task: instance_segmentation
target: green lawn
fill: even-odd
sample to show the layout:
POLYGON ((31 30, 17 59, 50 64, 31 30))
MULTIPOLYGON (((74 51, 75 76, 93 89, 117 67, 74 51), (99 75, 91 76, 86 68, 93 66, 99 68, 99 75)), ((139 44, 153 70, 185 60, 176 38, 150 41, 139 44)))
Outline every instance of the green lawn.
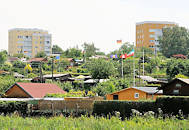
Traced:
POLYGON ((82 129, 91 130, 95 129, 100 130, 110 130, 114 129, 118 130, 131 129, 135 129, 139 130, 144 129, 157 129, 161 130, 162 129, 167 130, 171 130, 176 129, 174 130, 185 129, 189 129, 189 120, 180 120, 173 118, 168 119, 168 118, 164 120, 160 118, 146 117, 148 118, 140 117, 135 117, 131 119, 123 121, 119 120, 120 119, 116 117, 112 117, 111 119, 102 118, 102 117, 97 118, 93 117, 88 118, 83 116, 78 118, 74 118, 68 117, 69 118, 63 117, 55 117, 47 118, 43 117, 31 118, 25 118, 13 116, 0 116, 0 129, 3 130, 9 130, 7 129, 14 130, 37 130, 50 129, 63 130, 61 129, 71 130, 75 129, 80 130, 82 129))

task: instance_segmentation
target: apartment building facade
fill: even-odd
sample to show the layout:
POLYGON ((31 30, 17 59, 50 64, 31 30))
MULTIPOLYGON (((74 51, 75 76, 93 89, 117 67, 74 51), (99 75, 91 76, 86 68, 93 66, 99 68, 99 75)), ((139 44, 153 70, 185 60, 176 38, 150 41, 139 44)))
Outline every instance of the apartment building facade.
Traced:
POLYGON ((138 48, 143 47, 152 48, 152 50, 158 50, 158 44, 159 46, 158 38, 163 35, 162 30, 164 28, 168 27, 172 27, 176 25, 177 24, 173 22, 161 21, 143 21, 145 22, 140 22, 136 23, 136 47, 138 48))
POLYGON ((29 29, 19 28, 9 29, 9 34, 8 51, 9 55, 13 56, 11 55, 22 53, 28 57, 35 57, 36 54, 41 51, 44 51, 48 57, 50 55, 52 51, 51 44, 51 34, 48 34, 48 31, 39 29, 29 29))

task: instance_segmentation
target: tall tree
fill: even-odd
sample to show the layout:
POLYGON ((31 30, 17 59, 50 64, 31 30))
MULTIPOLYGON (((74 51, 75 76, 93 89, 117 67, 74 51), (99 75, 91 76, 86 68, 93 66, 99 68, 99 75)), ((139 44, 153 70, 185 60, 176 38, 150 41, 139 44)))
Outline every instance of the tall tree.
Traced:
POLYGON ((76 47, 75 48, 71 48, 66 50, 66 51, 63 52, 63 56, 70 58, 78 58, 82 56, 82 53, 80 49, 76 47))
POLYGON ((35 57, 38 58, 42 58, 46 57, 46 53, 42 51, 40 52, 38 52, 35 57))
POLYGON ((55 54, 62 54, 63 52, 62 48, 57 45, 53 45, 52 49, 52 53, 55 54))
POLYGON ((163 34, 159 39, 159 44, 160 50, 163 54, 164 56, 169 57, 170 57, 175 54, 179 54, 188 55, 189 53, 189 33, 187 29, 183 27, 174 26, 176 27, 167 28, 163 29, 163 34))
POLYGON ((0 64, 3 64, 7 59, 7 51, 3 50, 5 51, 1 51, 0 54, 0 64))
POLYGON ((100 50, 94 46, 94 43, 89 44, 91 43, 85 43, 82 45, 84 49, 85 57, 90 57, 95 55, 96 53, 96 51, 100 50))
POLYGON ((102 59, 95 59, 93 60, 88 62, 87 65, 86 65, 91 74, 94 79, 105 79, 110 77, 111 76, 115 76, 117 73, 117 71, 113 63, 109 61, 102 59))

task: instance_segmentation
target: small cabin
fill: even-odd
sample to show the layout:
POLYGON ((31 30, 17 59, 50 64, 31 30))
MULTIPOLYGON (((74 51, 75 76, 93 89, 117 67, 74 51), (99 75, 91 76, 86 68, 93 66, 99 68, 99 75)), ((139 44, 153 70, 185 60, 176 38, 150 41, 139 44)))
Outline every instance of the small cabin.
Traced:
POLYGON ((109 100, 130 100, 130 101, 145 100, 150 99, 155 100, 157 97, 162 95, 162 90, 158 90, 158 88, 156 87, 129 87, 131 88, 127 88, 113 93, 109 94, 106 95, 106 99, 109 100))
POLYGON ((189 96, 189 79, 179 78, 177 78, 164 85, 159 89, 163 90, 163 94, 165 95, 180 96, 189 96))

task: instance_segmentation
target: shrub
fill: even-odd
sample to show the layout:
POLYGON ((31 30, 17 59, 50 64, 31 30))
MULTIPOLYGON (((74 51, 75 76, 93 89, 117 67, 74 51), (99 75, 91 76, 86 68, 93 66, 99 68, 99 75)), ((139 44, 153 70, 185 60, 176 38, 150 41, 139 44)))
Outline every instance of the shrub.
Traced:
POLYGON ((132 101, 95 101, 94 103, 93 114, 96 115, 114 115, 114 113, 115 111, 120 112, 120 116, 121 116, 123 120, 126 117, 130 117, 132 112, 131 110, 133 109, 138 110, 143 113, 149 111, 157 111, 157 106, 156 108, 155 102, 151 101, 140 101, 136 102, 132 101))
POLYGON ((161 108, 162 109, 164 113, 169 114, 177 115, 180 109, 181 110, 182 110, 184 115, 185 115, 189 114, 189 97, 187 96, 167 96, 163 97, 160 97, 156 99, 156 103, 157 107, 161 108))

